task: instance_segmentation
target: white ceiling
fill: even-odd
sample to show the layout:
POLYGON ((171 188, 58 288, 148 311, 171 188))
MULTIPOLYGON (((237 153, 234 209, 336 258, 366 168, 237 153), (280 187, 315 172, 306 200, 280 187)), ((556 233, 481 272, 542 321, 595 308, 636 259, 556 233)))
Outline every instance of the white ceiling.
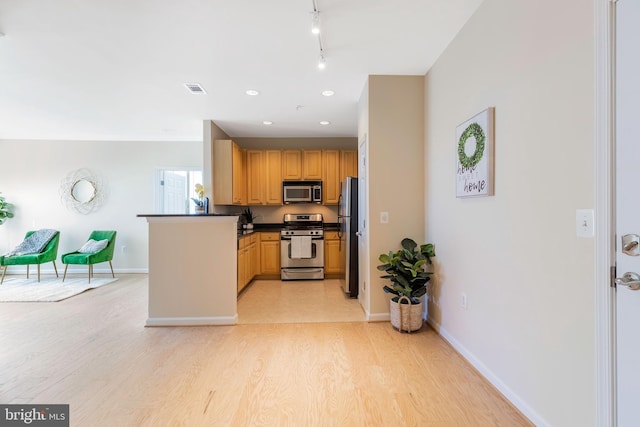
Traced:
POLYGON ((319 50, 317 37, 310 33, 313 0, 0 0, 0 62, 0 139, 95 140, 202 140, 202 120, 211 119, 232 137, 333 137, 357 135, 357 106, 367 75, 424 75, 483 0, 317 0, 327 64, 325 71, 317 68, 319 50), (198 82, 208 91, 206 95, 191 95, 182 84, 198 82), (248 89, 258 89, 262 94, 251 98, 244 93, 248 89), (333 97, 322 97, 321 92, 327 88, 336 91, 333 97), (275 122, 270 127, 262 124, 263 119, 275 122), (329 126, 318 125, 321 120, 331 121, 329 126))

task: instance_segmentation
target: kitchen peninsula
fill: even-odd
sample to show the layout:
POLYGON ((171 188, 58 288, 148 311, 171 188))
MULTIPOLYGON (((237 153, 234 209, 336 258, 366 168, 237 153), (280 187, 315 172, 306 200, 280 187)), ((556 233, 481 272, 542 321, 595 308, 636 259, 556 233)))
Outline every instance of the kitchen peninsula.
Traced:
POLYGON ((149 312, 146 326, 232 325, 237 323, 237 263, 236 252, 228 248, 236 248, 238 215, 210 214, 181 215, 141 214, 149 223, 149 312))

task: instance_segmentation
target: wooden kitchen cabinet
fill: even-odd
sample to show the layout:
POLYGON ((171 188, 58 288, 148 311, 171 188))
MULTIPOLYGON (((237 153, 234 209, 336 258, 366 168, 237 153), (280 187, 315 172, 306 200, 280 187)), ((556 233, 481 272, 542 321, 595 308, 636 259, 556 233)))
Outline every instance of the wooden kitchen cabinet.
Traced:
POLYGON ((247 205, 282 205, 282 155, 280 150, 246 150, 247 164, 246 172, 247 182, 247 205))
POLYGON ((280 275, 280 232, 260 232, 260 275, 276 276, 280 275))
POLYGON ((322 180, 322 150, 282 150, 282 180, 322 180))
POLYGON ((253 233, 248 235, 240 237, 238 240, 238 256, 237 265, 238 271, 237 275, 238 289, 238 294, 252 281, 255 276, 259 274, 260 253, 259 244, 259 233, 253 233))
POLYGON ((282 150, 282 180, 302 180, 302 150, 282 150))
POLYGON ((282 152, 279 150, 265 150, 265 174, 266 178, 265 185, 265 205, 283 205, 282 196, 282 152))
POLYGON ((247 263, 249 255, 248 253, 248 249, 246 246, 246 242, 247 242, 245 238, 241 238, 238 240, 237 263, 237 292, 239 293, 246 287, 248 274, 247 263))
POLYGON ((324 233, 325 276, 341 277, 342 267, 341 257, 342 253, 337 231, 329 231, 324 233))
POLYGON ((252 205, 260 205, 265 203, 265 171, 264 150, 246 150, 247 164, 246 172, 247 180, 247 204, 252 205))
POLYGON ((349 176, 356 177, 358 176, 358 150, 340 150, 340 181, 349 176))
POLYGON ((328 205, 334 205, 338 204, 340 193, 340 150, 323 150, 322 155, 323 171, 322 175, 323 185, 323 204, 328 205))
POLYGON ((303 150, 302 153, 303 166, 302 168, 303 176, 303 180, 322 180, 323 169, 322 156, 322 150, 303 150))
POLYGON ((249 243, 250 265, 250 277, 248 281, 249 283, 256 276, 260 274, 260 265, 261 261, 260 256, 260 233, 254 232, 249 237, 249 243))
POLYGON ((244 151, 232 140, 215 140, 213 146, 213 200, 214 204, 229 205, 237 205, 246 204, 246 184, 245 180, 246 174, 246 159, 244 151))

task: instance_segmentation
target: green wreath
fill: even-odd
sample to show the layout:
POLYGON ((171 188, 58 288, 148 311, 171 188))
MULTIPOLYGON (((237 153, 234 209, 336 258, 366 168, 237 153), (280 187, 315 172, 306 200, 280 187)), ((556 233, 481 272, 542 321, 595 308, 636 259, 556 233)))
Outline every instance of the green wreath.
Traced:
POLYGON ((458 147, 458 157, 461 165, 466 168, 471 168, 479 163, 484 153, 485 143, 485 134, 482 128, 479 124, 474 122, 467 127, 462 134, 459 140, 458 147), (471 157, 467 156, 465 152, 465 146, 466 142, 472 135, 476 141, 475 151, 471 157))

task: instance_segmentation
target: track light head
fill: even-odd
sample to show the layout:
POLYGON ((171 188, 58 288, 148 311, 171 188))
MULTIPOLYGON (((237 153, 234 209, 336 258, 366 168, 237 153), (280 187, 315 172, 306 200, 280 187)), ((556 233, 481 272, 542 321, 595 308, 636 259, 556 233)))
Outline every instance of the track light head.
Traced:
POLYGON ((320 30, 319 13, 318 11, 314 11, 313 13, 312 11, 312 23, 311 32, 316 35, 320 34, 320 30))
POLYGON ((318 68, 322 70, 326 68, 326 59, 324 53, 324 51, 321 51, 319 58, 318 64, 318 68))

